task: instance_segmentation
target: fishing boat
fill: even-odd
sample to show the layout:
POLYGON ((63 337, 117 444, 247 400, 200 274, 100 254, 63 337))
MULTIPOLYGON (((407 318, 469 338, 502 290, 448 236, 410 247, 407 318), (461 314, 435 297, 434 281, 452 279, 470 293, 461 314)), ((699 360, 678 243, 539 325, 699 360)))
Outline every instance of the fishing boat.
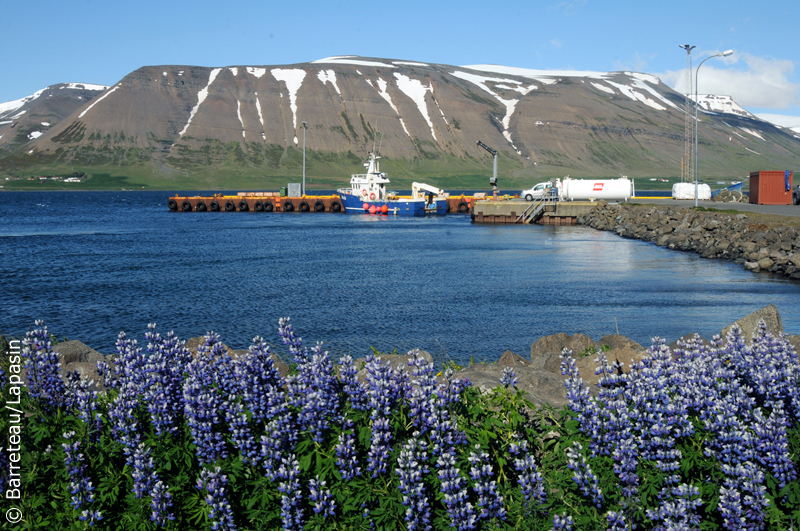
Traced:
POLYGON ((412 196, 401 196, 386 189, 390 181, 386 173, 380 172, 379 163, 380 156, 376 155, 373 148, 368 160, 364 165, 367 171, 363 174, 352 174, 349 189, 345 188, 337 190, 346 213, 389 214, 407 216, 442 215, 447 214, 447 195, 444 191, 432 186, 422 183, 412 183, 412 196))

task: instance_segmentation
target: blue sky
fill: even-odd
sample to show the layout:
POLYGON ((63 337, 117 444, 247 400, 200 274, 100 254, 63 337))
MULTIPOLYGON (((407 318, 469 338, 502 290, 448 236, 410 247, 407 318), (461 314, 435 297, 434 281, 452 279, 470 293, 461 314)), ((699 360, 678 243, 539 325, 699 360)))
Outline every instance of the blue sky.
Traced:
POLYGON ((537 69, 612 71, 631 70, 653 74, 684 92, 686 54, 678 45, 693 44, 694 66, 708 55, 730 49, 736 52, 730 57, 709 59, 699 72, 699 92, 731 95, 743 108, 760 115, 778 115, 773 121, 800 128, 800 39, 796 30, 800 15, 800 2, 793 0, 769 2, 692 1, 652 2, 632 1, 600 2, 591 0, 530 2, 421 1, 387 2, 312 0, 293 2, 230 0, 224 2, 172 0, 126 2, 87 0, 5 0, 0 6, 0 16, 4 21, 0 65, 0 102, 18 99, 54 83, 79 82, 111 85, 136 68, 147 65, 189 65, 212 66, 277 65, 306 62, 334 55, 355 55, 456 65, 491 64, 537 69))

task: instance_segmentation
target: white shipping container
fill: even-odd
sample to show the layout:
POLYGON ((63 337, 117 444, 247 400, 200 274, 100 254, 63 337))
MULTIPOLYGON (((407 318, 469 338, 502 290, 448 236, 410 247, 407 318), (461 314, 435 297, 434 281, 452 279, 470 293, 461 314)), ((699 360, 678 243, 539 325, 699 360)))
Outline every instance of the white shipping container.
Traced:
POLYGON ((584 180, 565 178, 562 182, 562 196, 565 201, 572 201, 605 200, 626 201, 635 196, 633 182, 626 177, 616 179, 610 179, 584 180))
MULTIPOLYGON (((672 199, 695 199, 695 183, 677 183, 673 185, 672 192, 672 199)), ((710 200, 711 194, 710 186, 706 184, 698 184, 698 191, 697 189, 698 200, 710 200)))

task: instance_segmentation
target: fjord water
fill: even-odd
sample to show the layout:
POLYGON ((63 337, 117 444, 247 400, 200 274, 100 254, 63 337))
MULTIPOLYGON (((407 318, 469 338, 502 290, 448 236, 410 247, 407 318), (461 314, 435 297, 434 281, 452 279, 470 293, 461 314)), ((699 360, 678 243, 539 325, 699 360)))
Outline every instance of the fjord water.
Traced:
POLYGON ((162 334, 173 329, 183 340, 213 330, 232 348, 246 348, 256 334, 275 344, 278 318, 290 315, 297 332, 309 347, 322 340, 332 352, 365 356, 372 348, 403 351, 418 347, 463 363, 470 359, 493 361, 507 348, 526 357, 534 339, 557 332, 586 334, 597 340, 616 331, 648 346, 653 335, 672 340, 694 331, 708 338, 744 315, 771 303, 778 307, 787 333, 800 333, 800 283, 768 275, 755 275, 734 264, 674 251, 584 227, 507 226, 472 224, 468 216, 409 218, 333 214, 173 213, 167 210, 168 192, 0 193, 1 302, 0 333, 19 337, 40 318, 56 336, 79 339, 103 353, 111 353, 120 330, 141 341, 148 323, 156 321, 162 334))

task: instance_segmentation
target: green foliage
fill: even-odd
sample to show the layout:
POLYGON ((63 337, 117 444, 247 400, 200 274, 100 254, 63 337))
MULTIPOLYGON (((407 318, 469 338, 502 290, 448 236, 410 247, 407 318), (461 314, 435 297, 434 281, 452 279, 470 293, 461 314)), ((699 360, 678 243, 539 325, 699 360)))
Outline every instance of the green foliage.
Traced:
MULTIPOLYGON (((483 522, 481 529, 551 529, 553 514, 567 513, 575 519, 576 529, 592 531, 607 530, 607 511, 620 511, 621 495, 611 456, 587 457, 605 498, 599 509, 580 493, 567 466, 565 450, 577 441, 587 448, 591 439, 579 431, 579 424, 570 410, 534 405, 526 393, 512 387, 499 386, 486 394, 470 386, 449 410, 468 442, 457 447, 457 463, 471 490, 476 481, 469 477, 469 453, 475 449, 486 453, 507 512, 507 520, 483 522), (513 441, 528 441, 542 476, 548 499, 542 506, 524 501, 510 449, 513 441)), ((104 518, 93 527, 98 530, 151 531, 157 528, 150 518, 149 498, 137 499, 132 492, 132 470, 126 465, 122 444, 112 435, 107 421, 99 431, 60 409, 48 416, 23 389, 21 408, 27 412, 22 430, 22 452, 23 490, 19 506, 25 520, 16 526, 0 521, 0 529, 40 529, 83 530, 88 528, 70 504, 69 475, 65 465, 64 432, 75 431, 77 440, 86 441, 87 472, 96 488, 94 507, 102 512, 104 518)), ((304 490, 312 477, 325 480, 337 503, 336 516, 326 519, 306 508, 306 530, 370 530, 370 520, 378 529, 405 530, 405 509, 396 472, 399 449, 414 433, 411 413, 405 404, 392 410, 390 420, 393 448, 387 473, 372 477, 367 473, 345 482, 337 469, 335 446, 342 428, 333 426, 320 443, 309 432, 301 432, 295 448, 304 490)), ((143 428, 143 442, 150 448, 157 471, 172 495, 175 520, 166 525, 169 530, 209 530, 208 508, 196 483, 201 470, 187 425, 170 435, 155 436, 145 405, 141 404, 132 413, 143 428)), ((259 466, 243 463, 241 457, 232 451, 229 456, 216 462, 229 477, 229 497, 239 530, 281 529, 281 495, 259 466)), ((717 508, 722 475, 719 462, 704 455, 703 444, 708 435, 700 418, 693 416, 694 434, 679 440, 681 454, 680 471, 683 481, 701 489, 702 505, 703 530, 725 530, 717 508)), ((767 529, 783 530, 796 529, 800 519, 800 481, 794 480, 779 490, 775 479, 767 472, 767 529)), ((645 511, 660 506, 659 493, 667 478, 652 462, 645 462, 638 465, 640 503, 632 511, 636 521, 649 523, 645 511)), ((371 412, 346 408, 345 413, 356 435, 357 452, 362 467, 371 444, 371 412)), ((434 466, 424 479, 431 492, 432 523, 435 529, 450 530, 450 522, 434 466)), ((800 429, 795 424, 788 432, 789 452, 797 468, 800 454, 800 429)), ((98 413, 106 419, 116 391, 99 394, 98 413)), ((10 418, 6 415, 0 417, 0 431, 8 434, 10 418)), ((6 403, 12 398, 6 385, 2 394, 6 403)), ((1 365, 7 371, 8 358, 1 365)), ((234 448, 229 437, 225 444, 234 448)), ((347 401, 342 391, 341 404, 347 401)), ((610 350, 606 344, 599 351, 610 350)))

